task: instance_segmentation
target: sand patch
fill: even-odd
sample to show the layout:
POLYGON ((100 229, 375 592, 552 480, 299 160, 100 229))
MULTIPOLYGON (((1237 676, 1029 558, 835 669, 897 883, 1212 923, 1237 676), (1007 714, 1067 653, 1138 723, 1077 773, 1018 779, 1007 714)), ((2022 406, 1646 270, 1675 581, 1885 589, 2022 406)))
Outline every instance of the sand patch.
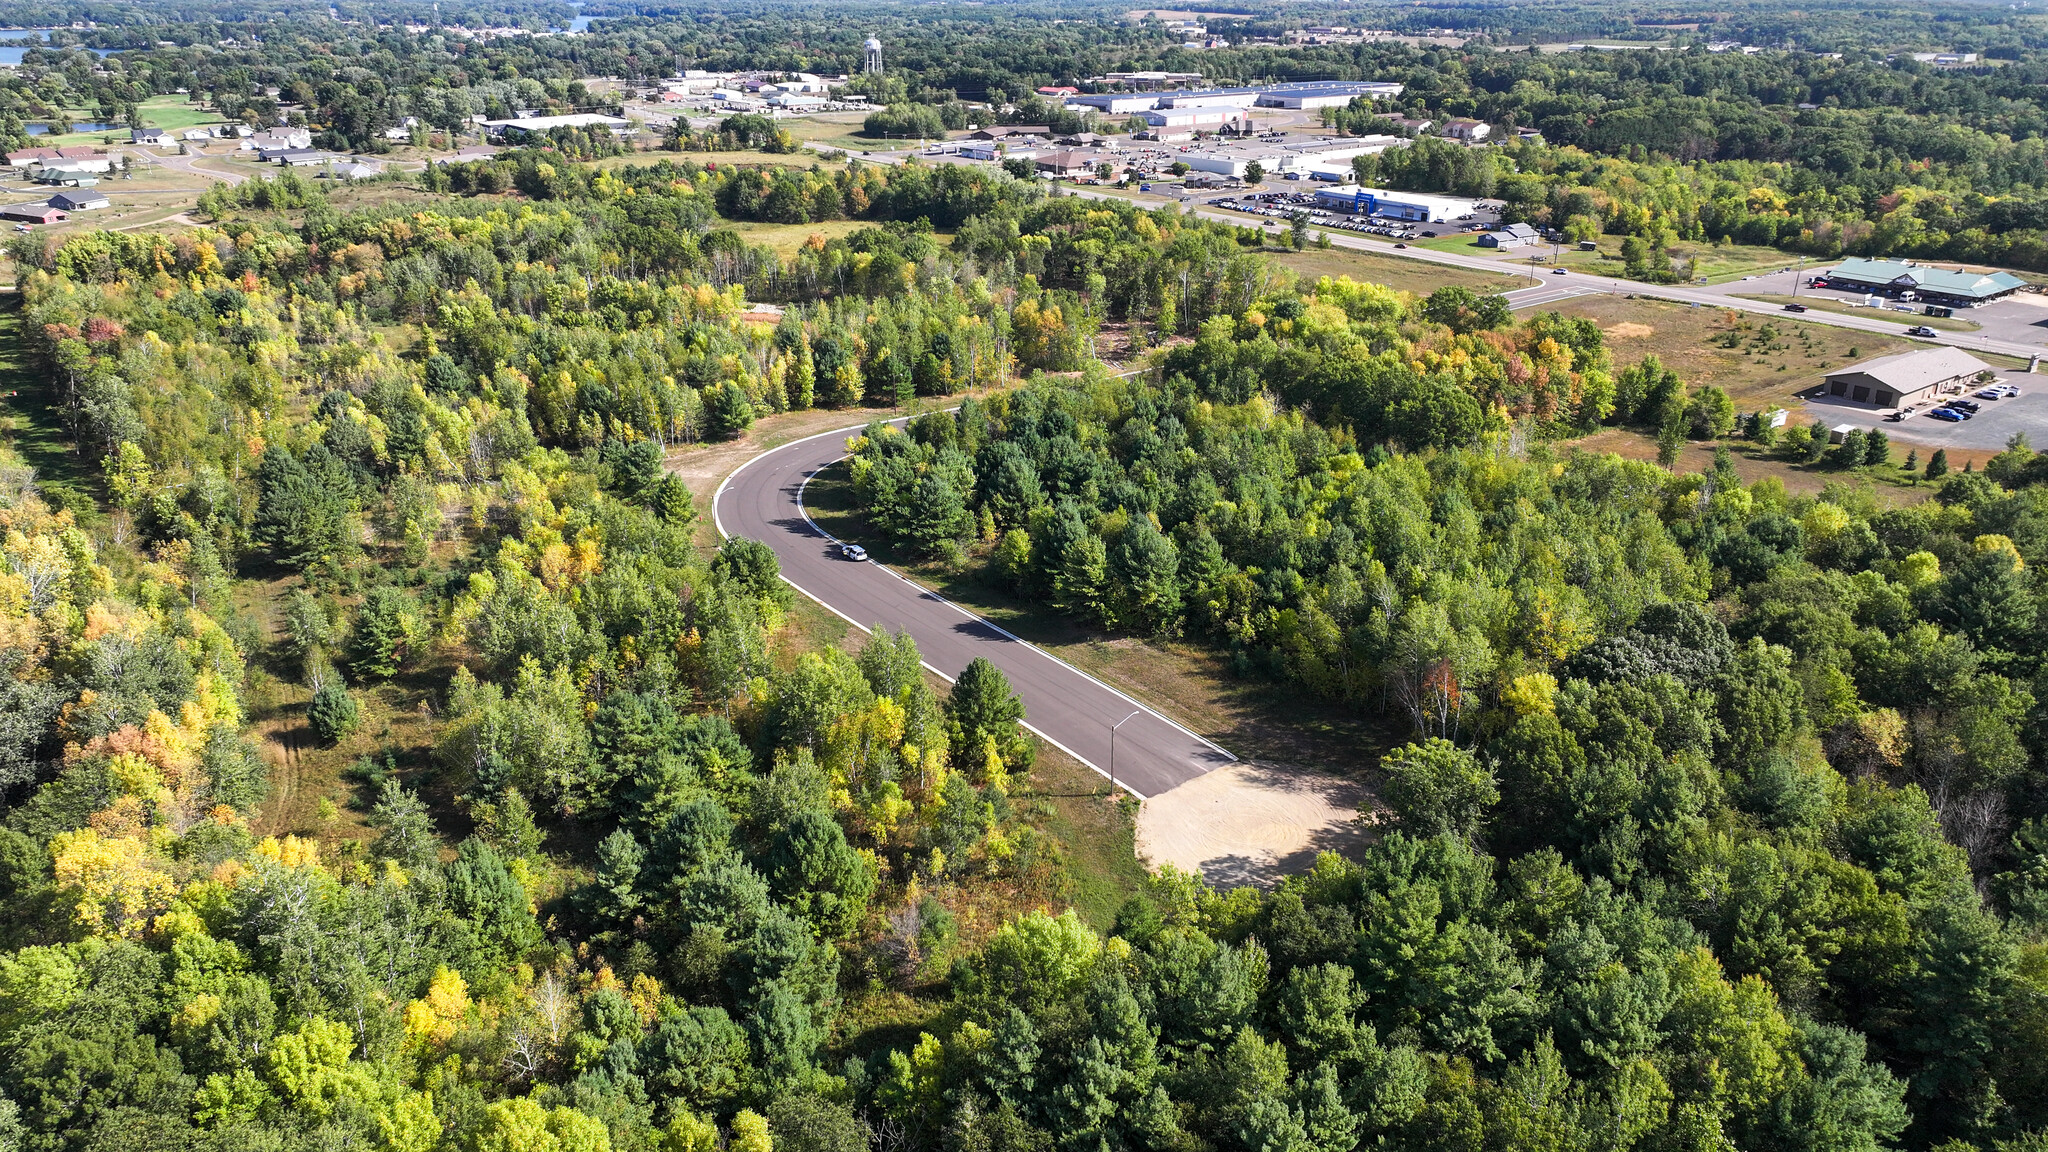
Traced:
POLYGON ((1635 322, 1620 322, 1603 330, 1604 334, 1611 339, 1637 339, 1649 337, 1654 334, 1655 328, 1649 325, 1635 322))
POLYGON ((1361 820, 1359 807, 1369 796, 1363 784, 1329 774, 1269 763, 1241 762, 1214 771, 1144 802, 1136 823, 1137 854, 1153 867, 1166 864, 1201 873, 1217 888, 1249 884, 1269 888, 1285 875, 1306 870, 1320 852, 1328 850, 1356 857, 1372 836, 1361 820))

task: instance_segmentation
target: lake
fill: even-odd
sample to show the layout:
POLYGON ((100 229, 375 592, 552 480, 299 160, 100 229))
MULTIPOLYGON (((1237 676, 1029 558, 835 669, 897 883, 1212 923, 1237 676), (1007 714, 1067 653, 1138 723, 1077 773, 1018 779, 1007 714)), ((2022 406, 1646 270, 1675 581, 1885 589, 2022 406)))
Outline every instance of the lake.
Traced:
MULTIPOLYGON (((31 39, 37 39, 47 42, 52 38, 52 34, 57 29, 39 28, 37 29, 0 29, 0 41, 31 39)), ((0 45, 0 65, 19 65, 23 60, 29 46, 10 46, 0 45)), ((114 50, 94 48, 90 50, 102 57, 110 55, 114 50)))

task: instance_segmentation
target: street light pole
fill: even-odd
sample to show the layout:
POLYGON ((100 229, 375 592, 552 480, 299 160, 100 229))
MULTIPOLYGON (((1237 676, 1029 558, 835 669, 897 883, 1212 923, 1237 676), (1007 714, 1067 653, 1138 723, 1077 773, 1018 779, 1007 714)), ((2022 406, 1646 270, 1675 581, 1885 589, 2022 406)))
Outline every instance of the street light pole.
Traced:
POLYGON ((1115 767, 1117 730, 1131 719, 1141 714, 1143 710, 1139 709, 1134 711, 1111 727, 1110 782, 1112 786, 1112 797, 1116 786, 1116 776, 1115 767))

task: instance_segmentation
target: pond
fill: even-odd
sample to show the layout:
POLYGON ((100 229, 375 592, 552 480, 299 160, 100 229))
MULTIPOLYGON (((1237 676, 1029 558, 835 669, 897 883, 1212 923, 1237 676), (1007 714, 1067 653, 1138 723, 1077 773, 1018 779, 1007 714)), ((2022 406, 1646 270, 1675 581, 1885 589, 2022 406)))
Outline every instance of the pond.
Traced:
MULTIPOLYGON (((127 132, 127 127, 121 124, 86 121, 73 121, 65 131, 72 133, 88 133, 127 132)), ((30 123, 24 126, 28 136, 39 136, 52 134, 53 130, 52 125, 45 123, 30 123)))

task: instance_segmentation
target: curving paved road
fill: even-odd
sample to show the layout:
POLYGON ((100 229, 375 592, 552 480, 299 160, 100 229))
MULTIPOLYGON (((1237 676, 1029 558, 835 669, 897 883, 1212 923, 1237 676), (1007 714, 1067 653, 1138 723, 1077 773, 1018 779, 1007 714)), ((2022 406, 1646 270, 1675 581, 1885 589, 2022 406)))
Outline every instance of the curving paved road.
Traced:
POLYGON ((758 455, 728 476, 713 496, 714 520, 722 536, 744 536, 766 542, 779 557, 783 578, 798 590, 864 631, 874 624, 908 632, 916 640, 927 668, 950 681, 976 657, 986 658, 1003 671, 1026 708, 1026 727, 1106 776, 1111 767, 1111 727, 1117 724, 1114 753, 1115 783, 1144 800, 1235 760, 1231 754, 1095 679, 881 565, 843 561, 833 554, 832 538, 810 520, 802 505, 803 486, 819 471, 845 456, 844 438, 861 430, 856 426, 803 439, 758 455))

